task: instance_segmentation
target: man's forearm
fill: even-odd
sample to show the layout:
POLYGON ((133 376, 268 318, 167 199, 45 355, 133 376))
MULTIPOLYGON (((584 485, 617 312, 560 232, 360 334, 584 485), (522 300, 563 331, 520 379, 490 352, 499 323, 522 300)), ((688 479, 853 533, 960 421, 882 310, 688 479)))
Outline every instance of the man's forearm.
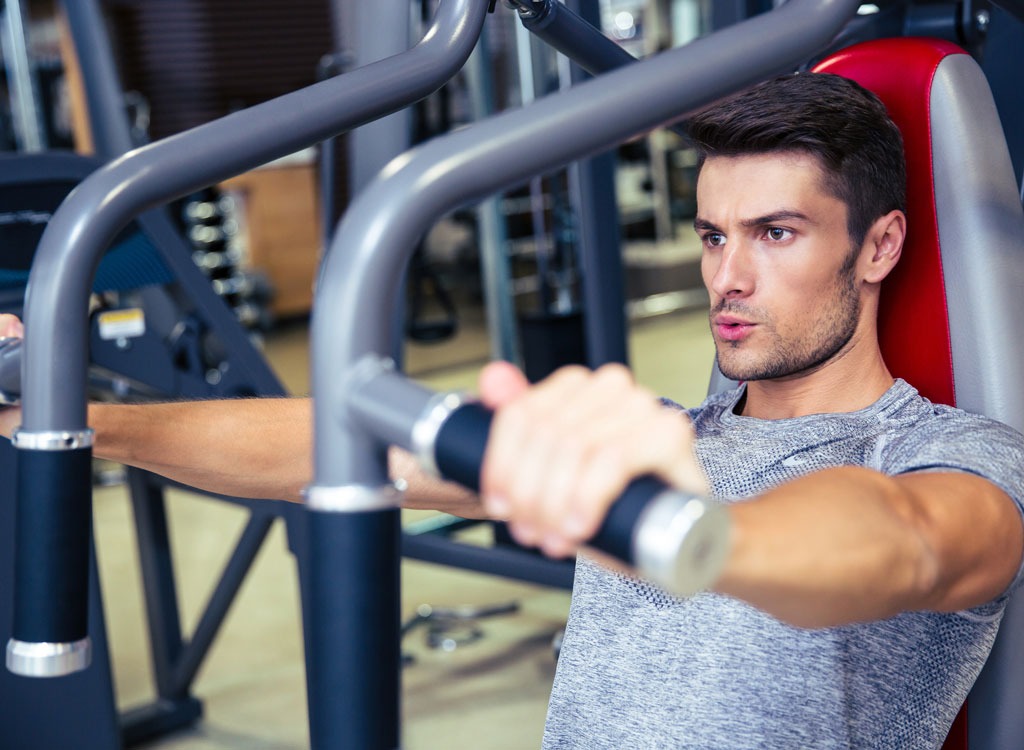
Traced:
MULTIPOLYGON (((146 469, 194 487, 233 496, 300 501, 302 490, 312 479, 312 427, 311 400, 294 398, 266 398, 135 405, 91 404, 88 419, 96 431, 95 456, 146 469)), ((423 473, 409 454, 395 448, 389 452, 389 471, 393 479, 401 479, 405 486, 404 507, 440 510, 469 517, 485 517, 475 495, 460 487, 434 479, 423 473)))
POLYGON ((260 399, 221 400, 134 405, 112 404, 92 404, 89 408, 89 423, 96 431, 94 455, 152 471, 185 484, 228 495, 297 501, 312 475, 311 424, 311 403, 308 399, 270 398, 260 399))
POLYGON ((975 476, 951 473, 918 474, 892 478, 864 468, 845 467, 819 472, 791 482, 750 501, 730 506, 734 530, 732 554, 715 590, 744 600, 781 619, 805 627, 822 627, 888 617, 905 610, 926 609, 950 611, 979 605, 999 595, 1010 582, 1021 560, 1022 532, 1019 514, 1008 497, 988 482, 975 476))

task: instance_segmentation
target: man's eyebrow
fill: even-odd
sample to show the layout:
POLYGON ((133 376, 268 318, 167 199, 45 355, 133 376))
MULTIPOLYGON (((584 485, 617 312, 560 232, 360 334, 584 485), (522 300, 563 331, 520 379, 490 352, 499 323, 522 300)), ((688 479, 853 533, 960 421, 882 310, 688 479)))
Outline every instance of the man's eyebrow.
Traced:
MULTIPOLYGON (((796 221, 813 224, 812 219, 802 212, 794 209, 784 209, 769 214, 741 221, 741 226, 748 228, 763 226, 789 221, 796 221)), ((693 224, 695 231, 721 232, 718 226, 710 221, 696 216, 693 224)))
POLYGON ((742 220, 741 225, 748 228, 763 226, 774 224, 787 221, 798 221, 806 223, 814 223, 806 214, 796 210, 783 209, 766 215, 750 219, 742 220))

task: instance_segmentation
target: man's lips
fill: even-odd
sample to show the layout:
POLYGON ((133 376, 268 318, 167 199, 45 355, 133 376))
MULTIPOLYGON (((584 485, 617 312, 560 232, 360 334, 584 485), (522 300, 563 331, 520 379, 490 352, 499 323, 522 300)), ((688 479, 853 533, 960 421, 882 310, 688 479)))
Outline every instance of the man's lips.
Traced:
POLYGON ((756 324, 746 320, 732 316, 724 315, 719 315, 714 318, 713 323, 716 333, 721 339, 729 341, 738 341, 748 336, 752 331, 756 324))

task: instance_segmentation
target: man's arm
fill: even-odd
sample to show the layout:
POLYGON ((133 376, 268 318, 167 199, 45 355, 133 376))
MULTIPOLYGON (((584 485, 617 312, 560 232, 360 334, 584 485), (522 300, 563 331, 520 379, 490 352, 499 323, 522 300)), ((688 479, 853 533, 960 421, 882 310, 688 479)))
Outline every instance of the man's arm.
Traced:
MULTIPOLYGON (((197 488, 232 496, 300 501, 302 490, 312 479, 312 416, 309 398, 256 398, 228 400, 189 401, 134 405, 102 403, 89 405, 88 422, 95 431, 94 454, 98 457, 145 469, 197 488)), ((424 474, 410 455, 393 448, 389 454, 389 469, 393 479, 402 479, 407 486, 403 507, 435 509, 469 517, 484 517, 476 495, 458 486, 438 481, 424 474)), ((21 421, 18 409, 0 410, 0 433, 8 437, 21 421)))
POLYGON ((859 466, 823 470, 788 483, 757 498, 731 506, 732 552, 714 590, 745 600, 783 620, 805 627, 822 627, 885 618, 907 610, 958 611, 988 602, 1000 595, 1012 581, 1020 564, 1024 542, 1020 513, 1009 497, 992 483, 977 476, 955 472, 916 473, 892 477, 859 466))
MULTIPOLYGON (((312 479, 312 407, 310 399, 251 399, 171 402, 160 404, 90 404, 87 421, 96 432, 93 453, 97 457, 149 470, 190 486, 231 496, 300 501, 302 490, 312 479)), ((404 507, 440 510, 467 517, 486 518, 476 495, 457 485, 440 481, 421 471, 413 456, 393 447, 388 456, 390 477, 405 484, 404 507)), ((21 422, 20 410, 16 408, 0 409, 0 434, 8 438, 21 422)), ((24 325, 12 314, 0 314, 0 337, 24 337, 24 325)))
POLYGON ((269 398, 263 399, 219 400, 128 405, 118 404, 91 404, 87 419, 95 431, 94 454, 99 457, 152 471, 185 484, 228 495, 300 501, 301 492, 312 476, 311 406, 308 399, 269 398))
MULTIPOLYGON (((94 453, 100 457, 146 469, 188 485, 228 495, 301 501, 303 488, 312 480, 312 401, 307 398, 264 398, 132 405, 96 404, 89 406, 89 423, 96 431, 94 453)), ((404 484, 403 507, 439 510, 467 517, 485 517, 476 495, 459 486, 434 479, 423 472, 410 454, 394 448, 389 451, 389 474, 404 484)))
MULTIPOLYGON (((820 627, 887 617, 902 611, 923 609, 954 611, 986 603, 1005 590, 1018 570, 1024 547, 1024 530, 1016 504, 1002 491, 984 478, 955 472, 918 473, 892 477, 865 468, 845 467, 817 472, 728 508, 733 527, 729 557, 714 590, 745 600, 779 618, 801 626, 820 627)), ((632 384, 624 368, 610 367, 590 374, 579 368, 563 371, 534 389, 506 366, 491 365, 480 380, 483 400, 497 410, 482 477, 483 502, 493 516, 509 519, 511 532, 522 542, 540 544, 549 554, 567 554, 594 534, 612 501, 632 478, 649 472, 684 490, 699 492, 706 481, 694 457, 693 430, 679 427, 682 417, 659 406, 653 395, 632 384)))

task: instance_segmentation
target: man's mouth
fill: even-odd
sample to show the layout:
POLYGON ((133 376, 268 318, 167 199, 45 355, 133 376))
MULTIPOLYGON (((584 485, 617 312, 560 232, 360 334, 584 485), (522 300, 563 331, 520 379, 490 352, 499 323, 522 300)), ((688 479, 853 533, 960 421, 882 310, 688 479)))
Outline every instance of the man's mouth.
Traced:
POLYGON ((724 315, 719 315, 714 318, 713 323, 715 331, 719 338, 728 341, 738 341, 747 337, 752 331, 757 324, 734 316, 724 315))

